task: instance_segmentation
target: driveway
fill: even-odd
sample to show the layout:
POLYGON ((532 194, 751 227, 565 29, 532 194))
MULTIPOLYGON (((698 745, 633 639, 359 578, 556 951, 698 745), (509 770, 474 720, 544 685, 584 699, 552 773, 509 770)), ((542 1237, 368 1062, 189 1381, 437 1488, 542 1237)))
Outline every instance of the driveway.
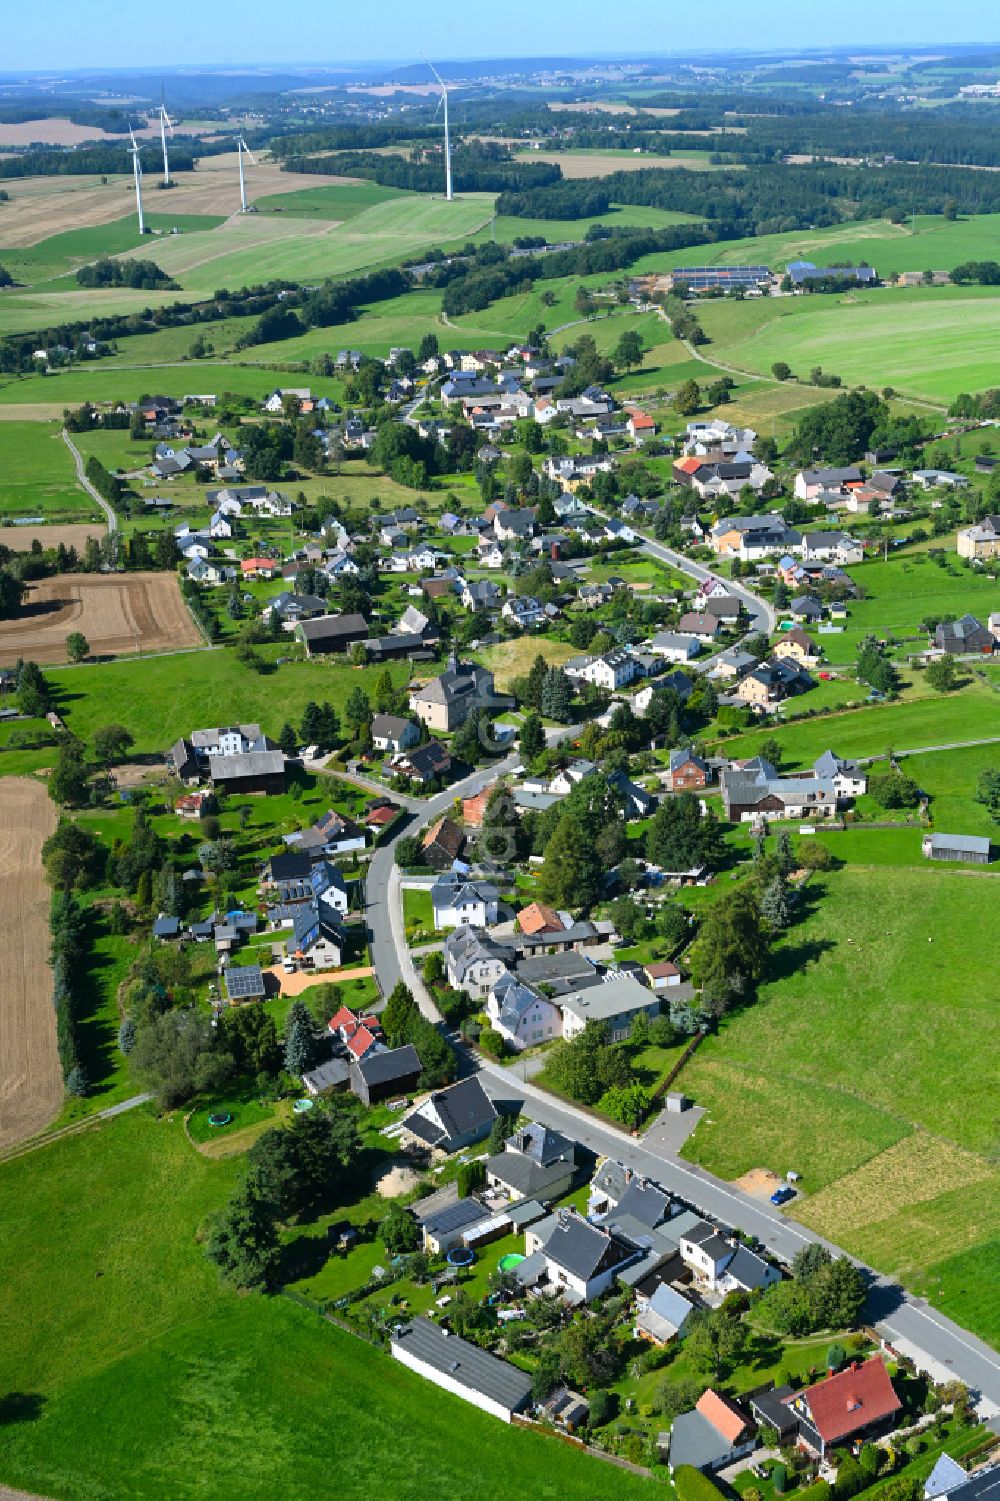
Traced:
POLYGON ((312 970, 299 970, 287 974, 279 964, 261 970, 263 974, 273 976, 278 982, 280 996, 298 996, 312 986, 328 982, 333 983, 371 977, 375 973, 371 966, 359 967, 347 970, 316 971, 312 970))

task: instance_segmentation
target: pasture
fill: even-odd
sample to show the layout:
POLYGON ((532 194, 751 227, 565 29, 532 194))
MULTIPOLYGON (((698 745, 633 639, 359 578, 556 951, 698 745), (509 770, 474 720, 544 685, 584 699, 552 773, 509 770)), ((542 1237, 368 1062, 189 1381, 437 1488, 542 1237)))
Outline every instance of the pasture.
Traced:
POLYGON ((344 224, 332 224, 318 218, 257 215, 235 218, 208 234, 187 236, 151 247, 152 258, 188 290, 209 293, 219 286, 279 278, 340 276, 391 263, 429 247, 466 239, 489 222, 493 199, 488 195, 465 195, 448 204, 444 199, 399 195, 368 206, 344 224))
POLYGON ((847 384, 887 385, 928 401, 949 402, 962 391, 975 391, 994 385, 1000 377, 996 346, 1000 323, 1000 296, 990 289, 939 288, 896 288, 868 293, 773 299, 753 304, 749 314, 717 305, 707 316, 706 327, 721 358, 768 375, 775 360, 785 360, 802 381, 815 365, 840 376, 847 384), (764 314, 760 325, 744 335, 740 326, 764 314))
MULTIPOLYGON (((682 1087, 709 1110, 684 1154, 732 1179, 754 1165, 801 1172, 804 1192, 794 1215, 885 1271, 912 1278, 953 1252, 973 1249, 1000 1233, 1000 1176, 992 1159, 996 1140, 991 1078, 979 1062, 996 1048, 998 1027, 990 974, 978 942, 987 888, 959 870, 928 866, 907 870, 851 864, 812 882, 809 914, 784 937, 756 1004, 730 1016, 685 1067, 682 1087)), ((882 831, 869 831, 863 838, 874 845, 882 831)))
MULTIPOLYGON (((61 438, 58 425, 13 421, 0 423, 0 523, 22 517, 43 517, 47 522, 68 521, 76 523, 92 520, 103 529, 103 516, 93 502, 77 484, 72 458, 61 438)), ((0 542, 6 542, 7 527, 0 531, 0 542)))
POLYGON ((56 811, 42 784, 25 778, 5 778, 0 803, 0 950, 4 954, 0 975, 0 1151, 6 1150, 44 1128, 57 1115, 63 1099, 63 1082, 56 1041, 55 1015, 51 1002, 51 973, 44 958, 48 947, 48 892, 41 860, 41 846, 56 826, 56 811))
POLYGON ((212 1501, 234 1496, 260 1501, 285 1493, 309 1501, 328 1494, 333 1473, 342 1501, 365 1501, 375 1490, 388 1501, 417 1501, 439 1485, 472 1501, 520 1501, 527 1472, 537 1501, 633 1501, 650 1493, 650 1484, 542 1436, 508 1427, 431 1385, 367 1344, 279 1297, 241 1297, 221 1286, 195 1235, 207 1216, 222 1205, 240 1168, 240 1160, 202 1156, 187 1142, 179 1116, 157 1120, 141 1110, 0 1167, 0 1212, 9 1231, 0 1248, 7 1336, 0 1351, 0 1387, 28 1395, 0 1429, 0 1476, 39 1495, 110 1496, 122 1491, 146 1501, 197 1495, 212 1501), (338 1431, 365 1432, 364 1443, 345 1445, 331 1459, 331 1426, 338 1431))
MULTIPOLYGON (((155 203, 146 214, 146 224, 153 235, 139 236, 135 212, 117 220, 54 234, 33 245, 0 249, 0 261, 18 282, 26 287, 45 286, 51 281, 69 277, 81 266, 104 256, 123 254, 142 259, 152 241, 176 228, 181 234, 209 230, 222 223, 222 218, 210 215, 173 216, 155 211, 159 203, 155 203)), ((47 290, 72 290, 76 285, 74 280, 68 280, 47 290)), ((0 215, 0 235, 5 223, 0 215)))
MULTIPOLYGON (((613 205, 602 215, 567 220, 543 219, 497 216, 494 227, 495 237, 498 242, 510 243, 517 237, 542 235, 551 243, 583 240, 589 227, 600 224, 610 227, 662 228, 681 223, 699 223, 698 217, 678 211, 665 210, 639 205, 613 205)), ((706 250, 711 251, 714 247, 708 246, 706 250)))
POLYGON ((204 641, 180 594, 176 575, 162 573, 122 575, 65 574, 30 583, 19 616, 0 622, 0 659, 9 666, 22 656, 44 664, 66 662, 66 637, 72 632, 83 632, 93 657, 175 650, 201 645, 204 641))

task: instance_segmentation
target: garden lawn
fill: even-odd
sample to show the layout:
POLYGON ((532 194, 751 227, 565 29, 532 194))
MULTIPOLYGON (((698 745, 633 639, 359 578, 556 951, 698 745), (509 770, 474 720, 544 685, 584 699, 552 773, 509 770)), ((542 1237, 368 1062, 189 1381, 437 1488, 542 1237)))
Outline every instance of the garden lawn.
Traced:
POLYGON ((544 636, 534 636, 526 634, 484 649, 474 654, 493 673, 497 690, 503 692, 509 691, 510 685, 516 678, 527 675, 536 657, 541 654, 549 665, 561 665, 580 653, 567 642, 554 640, 544 636))
POLYGON ((406 935, 409 940, 418 934, 425 935, 434 935, 433 906, 429 889, 403 888, 403 909, 406 935))
POLYGON ((532 1495, 546 1501, 629 1501, 650 1493, 650 1485, 551 1441, 507 1427, 429 1385, 382 1353, 280 1298, 238 1297, 222 1288, 195 1239, 196 1228, 225 1198, 240 1167, 234 1161, 205 1159, 190 1147, 178 1117, 158 1122, 139 1111, 0 1167, 0 1209, 7 1232, 0 1245, 5 1337, 0 1348, 0 1391, 24 1394, 0 1430, 0 1478, 40 1495, 98 1501, 125 1493, 139 1501, 230 1501, 234 1495, 260 1501, 284 1494, 310 1501, 335 1491, 346 1501, 364 1501, 375 1492, 389 1501, 421 1501, 439 1487, 474 1501, 522 1501, 524 1473, 532 1475, 532 1495), (364 1441, 331 1442, 331 1434, 361 1434, 364 1441))

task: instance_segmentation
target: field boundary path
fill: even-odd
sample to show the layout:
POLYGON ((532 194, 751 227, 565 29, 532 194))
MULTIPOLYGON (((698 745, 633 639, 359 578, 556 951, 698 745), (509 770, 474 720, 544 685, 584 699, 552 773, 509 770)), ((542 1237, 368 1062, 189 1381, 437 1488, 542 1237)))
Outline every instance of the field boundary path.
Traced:
POLYGON ((84 462, 82 456, 70 437, 67 429, 63 427, 61 436, 73 457, 77 481, 80 485, 106 516, 108 532, 114 534, 118 528, 117 516, 113 509, 101 496, 86 476, 84 462))
MULTIPOLYGON (((0 1162, 5 1163, 101 1124, 152 1100, 152 1093, 144 1092, 52 1131, 37 1134, 5 1151, 0 1151, 0 1162)), ((4 1495, 0 1490, 0 1501, 4 1495)))

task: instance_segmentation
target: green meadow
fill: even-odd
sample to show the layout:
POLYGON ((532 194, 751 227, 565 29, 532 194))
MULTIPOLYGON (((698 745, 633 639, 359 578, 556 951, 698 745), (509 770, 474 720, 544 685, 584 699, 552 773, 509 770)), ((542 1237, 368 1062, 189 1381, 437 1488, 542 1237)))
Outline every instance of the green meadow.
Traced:
POLYGON ((0 1352, 0 1388, 6 1395, 0 1437, 0 1476, 39 1495, 101 1500, 126 1494, 143 1501, 318 1498, 334 1487, 345 1501, 366 1501, 375 1491, 387 1501, 420 1501, 434 1488, 479 1501, 520 1501, 528 1473, 532 1496, 544 1501, 629 1501, 650 1493, 651 1484, 581 1454, 556 1441, 510 1428, 432 1386, 379 1351, 283 1298, 240 1297, 221 1287, 197 1240, 199 1227, 224 1201, 239 1170, 239 1159, 206 1159, 187 1141, 179 1116, 158 1121, 141 1110, 0 1167, 0 1212, 8 1232, 0 1243, 0 1281, 5 1333, 0 1352))
MULTIPOLYGON (((848 863, 809 884, 806 916, 785 935, 755 1004, 729 1016, 684 1069, 683 1088, 708 1110, 684 1154, 730 1179, 755 1166, 803 1175, 793 1215, 883 1270, 911 1280, 932 1278, 938 1261, 959 1250, 988 1264, 989 1245, 1000 1233, 1000 1176, 995 1165, 996 1127, 991 1076, 980 1066, 999 1041, 990 970, 977 937, 996 878, 926 864, 910 870, 869 865, 863 844, 874 847, 885 835, 874 830, 857 835, 853 858, 832 834, 828 842, 848 863)), ((969 1325, 990 1340, 1000 1336, 1000 1322, 984 1307, 969 1306, 969 1325)), ((919 829, 903 835, 919 846, 919 829)))
MULTIPOLYGON (((0 423, 0 519, 28 516, 43 516, 50 522, 61 520, 79 522, 101 519, 97 508, 76 482, 72 456, 61 439, 59 426, 52 423, 5 421, 0 423)), ((0 543, 4 535, 0 529, 0 543)))
POLYGON ((1000 377, 996 348, 1000 322, 1000 298, 992 288, 889 288, 831 296, 822 294, 760 301, 748 305, 706 305, 704 324, 714 342, 705 352, 768 375, 774 362, 783 359, 803 382, 814 365, 840 376, 847 384, 889 385, 925 400, 949 402, 962 391, 976 391, 995 384, 1000 377))
MULTIPOLYGON (((175 215, 147 213, 146 223, 153 236, 139 236, 135 214, 108 223, 76 229, 52 236, 31 247, 0 248, 0 260, 17 282, 30 286, 47 283, 55 278, 70 277, 77 268, 102 256, 129 254, 144 259, 150 247, 159 243, 158 237, 176 229, 183 234, 209 231, 225 221, 222 216, 196 215, 175 215)), ((76 282, 68 281, 67 286, 72 287, 76 282)))
MULTIPOLYGON (((321 658, 284 664, 260 674, 239 663, 234 652, 224 648, 157 657, 133 658, 75 668, 53 669, 50 675, 68 726, 83 739, 103 724, 120 722, 136 736, 136 753, 165 751, 177 738, 200 726, 243 721, 259 722, 266 733, 276 737, 285 722, 299 723, 306 702, 329 700, 339 711, 354 686, 371 692, 381 668, 355 668, 321 658)), ((406 682, 409 663, 390 663, 394 683, 406 682)), ((272 656, 280 654, 280 647, 264 648, 272 656)))
POLYGON ((258 201, 258 212, 266 214, 283 213, 297 217, 315 217, 340 222, 353 218, 377 204, 404 197, 412 199, 416 196, 370 182, 346 182, 342 184, 332 184, 281 194, 268 195, 258 201))

